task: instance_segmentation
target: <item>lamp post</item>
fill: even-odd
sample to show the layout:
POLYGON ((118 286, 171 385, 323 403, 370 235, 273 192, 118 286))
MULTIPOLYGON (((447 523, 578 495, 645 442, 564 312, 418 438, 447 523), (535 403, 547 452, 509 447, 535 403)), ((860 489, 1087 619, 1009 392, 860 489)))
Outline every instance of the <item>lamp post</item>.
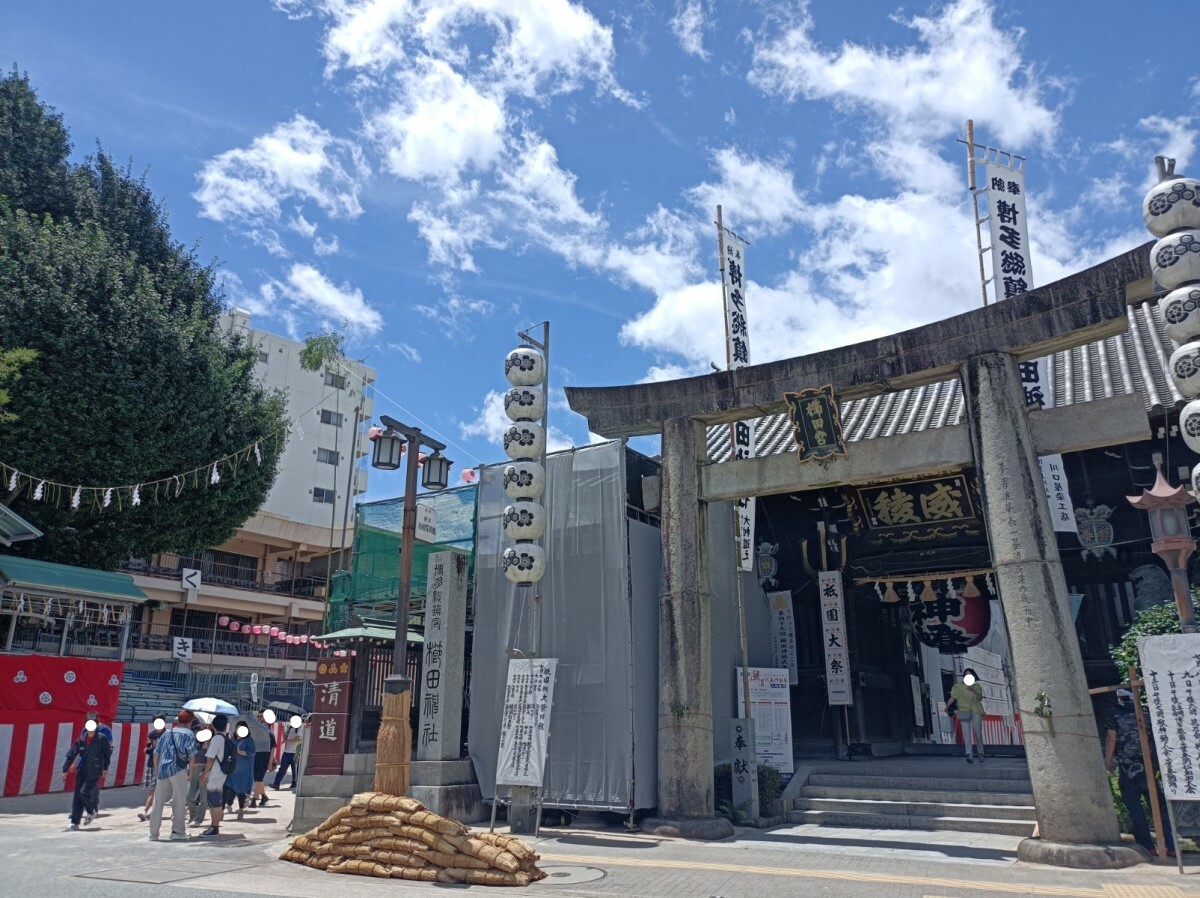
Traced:
POLYGON ((446 445, 427 436, 418 429, 407 426, 383 414, 381 418, 386 430, 371 437, 374 443, 372 466, 384 470, 396 470, 399 466, 402 453, 407 452, 400 563, 392 673, 384 682, 383 711, 377 742, 377 755, 374 790, 385 794, 405 795, 409 789, 412 746, 412 737, 409 717, 412 698, 412 682, 407 675, 407 638, 412 570, 412 557, 416 528, 417 473, 421 465, 420 450, 424 445, 434 452, 424 460, 422 484, 427 490, 439 491, 447 487, 450 462, 440 454, 446 445))
POLYGON ((1151 549, 1166 565, 1170 574, 1182 632, 1193 633, 1198 631, 1191 598, 1186 566, 1196 547, 1196 541, 1191 537, 1187 507, 1197 500, 1182 486, 1171 488, 1159 467, 1155 485, 1138 496, 1127 498, 1132 506, 1148 513, 1153 538, 1151 549))

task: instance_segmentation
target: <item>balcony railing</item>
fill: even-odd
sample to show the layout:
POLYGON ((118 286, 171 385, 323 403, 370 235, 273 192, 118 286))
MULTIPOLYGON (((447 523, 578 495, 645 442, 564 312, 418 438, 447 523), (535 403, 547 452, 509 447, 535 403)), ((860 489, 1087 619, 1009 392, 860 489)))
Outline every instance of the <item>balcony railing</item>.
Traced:
MULTIPOLYGON (((309 643, 288 644, 266 634, 258 635, 241 632, 235 633, 210 626, 146 625, 130 633, 129 645, 131 649, 173 652, 176 636, 192 639, 190 665, 205 664, 205 659, 215 656, 258 658, 266 660, 311 660, 317 657, 318 651, 309 643)), ((303 624, 292 623, 287 629, 290 635, 318 635, 323 632, 323 623, 316 621, 303 624)), ((270 625, 284 625, 278 622, 270 625)))
POLYGON ((323 577, 300 577, 253 569, 242 566, 217 563, 203 559, 189 558, 163 553, 149 560, 133 558, 127 560, 120 566, 125 572, 180 580, 183 569, 200 569, 203 584, 274 593, 294 597, 324 600, 327 580, 323 577))

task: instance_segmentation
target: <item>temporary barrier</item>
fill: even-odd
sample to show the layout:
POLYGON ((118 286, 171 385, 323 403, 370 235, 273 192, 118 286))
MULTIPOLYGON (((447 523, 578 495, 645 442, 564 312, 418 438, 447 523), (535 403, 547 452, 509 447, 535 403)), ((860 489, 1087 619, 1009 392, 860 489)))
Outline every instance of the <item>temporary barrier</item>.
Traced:
MULTIPOLYGON (((1006 715, 989 715, 985 714, 983 720, 983 742, 985 746, 1016 745, 1024 745, 1024 739, 1019 715, 1010 716, 1006 715)), ((961 725, 956 716, 953 716, 953 734, 954 744, 963 745, 964 741, 961 725)))
MULTIPOLYGON (((64 776, 62 769, 67 752, 82 730, 82 721, 76 716, 69 719, 40 720, 36 722, 0 723, 0 782, 5 796, 65 791, 74 789, 74 770, 64 776)), ((151 725, 147 723, 117 723, 112 725, 113 751, 104 787, 132 785, 143 782, 145 762, 144 746, 151 725)))

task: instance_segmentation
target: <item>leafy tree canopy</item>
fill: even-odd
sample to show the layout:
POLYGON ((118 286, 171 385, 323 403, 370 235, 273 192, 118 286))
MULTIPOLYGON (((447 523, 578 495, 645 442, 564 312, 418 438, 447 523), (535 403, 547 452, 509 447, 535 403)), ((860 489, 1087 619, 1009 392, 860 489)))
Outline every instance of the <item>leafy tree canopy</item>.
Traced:
POLYGON ((204 477, 189 483, 178 496, 142 495, 139 507, 70 509, 69 502, 35 501, 29 488, 2 498, 46 533, 42 539, 20 544, 14 551, 64 563, 111 568, 129 556, 142 557, 159 552, 189 553, 224 542, 260 507, 273 481, 286 430, 284 396, 264 390, 254 376, 255 349, 218 326, 222 305, 213 270, 171 237, 165 211, 144 183, 101 151, 81 164, 69 162, 70 142, 61 118, 39 101, 27 78, 14 71, 0 82, 0 297, 0 352, 22 349, 36 353, 10 391, 7 410, 16 420, 0 429, 0 462, 42 479, 86 486, 120 486, 147 482, 197 468, 261 440, 262 465, 251 459, 213 486, 204 477))
POLYGON ((1138 637, 1171 634, 1181 633, 1178 609, 1174 600, 1139 610, 1135 615, 1132 624, 1119 643, 1110 647, 1110 651, 1122 682, 1128 677, 1128 666, 1133 665, 1140 678, 1141 668, 1137 644, 1138 637))

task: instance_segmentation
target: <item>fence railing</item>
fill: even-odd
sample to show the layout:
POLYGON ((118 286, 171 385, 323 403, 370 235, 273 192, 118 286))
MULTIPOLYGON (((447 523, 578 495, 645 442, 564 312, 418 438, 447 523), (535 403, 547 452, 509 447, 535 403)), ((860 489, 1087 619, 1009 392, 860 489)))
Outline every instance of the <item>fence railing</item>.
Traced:
POLYGON ((305 678, 260 677, 252 686, 252 671, 226 670, 210 672, 192 669, 181 677, 183 690, 190 696, 213 696, 225 699, 246 708, 264 705, 270 701, 287 701, 311 710, 312 682, 305 678))
POLYGON ((189 558, 168 554, 161 554, 148 559, 132 558, 125 560, 119 567, 127 572, 179 580, 184 568, 201 570, 202 582, 242 589, 272 592, 295 597, 324 599, 326 592, 326 578, 322 576, 297 576, 249 568, 244 566, 219 563, 200 558, 189 558))
MULTIPOLYGON (((288 644, 265 633, 259 634, 241 632, 235 633, 221 627, 165 624, 144 625, 130 634, 129 641, 130 648, 174 652, 176 637, 191 639, 191 658, 179 658, 193 665, 202 664, 205 657, 225 656, 259 658, 265 661, 283 659, 301 661, 315 658, 318 653, 309 643, 288 644)), ((291 625, 289 634, 315 636, 324 631, 322 621, 291 625)))

